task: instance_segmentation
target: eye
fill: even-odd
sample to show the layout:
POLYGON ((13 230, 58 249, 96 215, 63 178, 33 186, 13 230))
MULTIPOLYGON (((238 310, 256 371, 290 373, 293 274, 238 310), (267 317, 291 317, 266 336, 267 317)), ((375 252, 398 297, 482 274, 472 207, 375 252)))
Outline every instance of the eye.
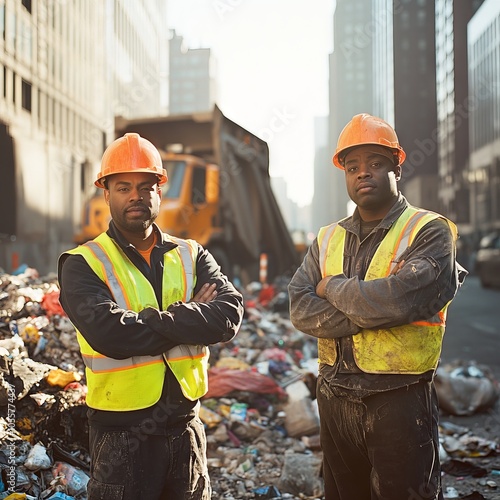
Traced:
POLYGON ((385 165, 386 164, 382 161, 380 161, 376 160, 378 161, 374 161, 370 164, 370 168, 374 170, 378 170, 384 167, 385 165))
POLYGON ((350 166, 346 168, 346 170, 348 173, 352 173, 356 172, 357 168, 357 166, 350 166))

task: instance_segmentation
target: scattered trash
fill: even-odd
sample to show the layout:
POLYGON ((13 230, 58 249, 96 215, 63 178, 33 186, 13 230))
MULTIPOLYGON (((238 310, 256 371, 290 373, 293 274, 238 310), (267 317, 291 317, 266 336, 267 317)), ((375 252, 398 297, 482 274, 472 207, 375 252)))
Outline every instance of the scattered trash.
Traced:
POLYGON ((252 491, 255 493, 255 498, 261 500, 277 499, 282 498, 281 494, 277 488, 273 486, 269 486, 265 487, 256 488, 252 491))
POLYGON ((52 461, 48 455, 46 450, 44 446, 38 443, 32 447, 24 464, 25 468, 32 471, 36 471, 42 469, 47 469, 51 467, 52 461))
MULTIPOLYGON (((242 292, 245 297, 245 316, 240 331, 233 341, 211 347, 209 391, 201 401, 200 417, 206 427, 208 464, 215 498, 250 499, 321 499, 323 494, 321 467, 322 454, 319 439, 319 416, 315 392, 318 366, 316 341, 293 328, 288 315, 287 280, 281 279, 263 289, 260 283, 249 284, 242 292)), ((87 500, 86 489, 89 478, 88 433, 85 401, 87 389, 83 365, 74 328, 58 304, 58 290, 55 276, 39 277, 37 271, 26 266, 15 275, 0 274, 0 406, 6 409, 4 418, 0 417, 0 500, 87 500)), ((490 470, 466 461, 494 456, 499 452, 498 443, 474 435, 468 428, 443 421, 440 425, 440 452, 444 473, 456 478, 479 477, 487 491, 496 492, 500 465, 490 470)), ((440 399, 445 406, 458 412, 488 406, 483 390, 480 398, 471 390, 468 397, 456 384, 463 379, 476 383, 485 379, 496 390, 496 384, 483 367, 456 365, 441 378, 440 399)), ((445 489, 445 498, 454 498, 453 486, 445 489)))
POLYGON ((282 474, 280 478, 280 487, 285 491, 298 495, 306 495, 309 497, 317 497, 323 495, 323 485, 320 479, 321 460, 316 456, 311 454, 293 453, 285 453, 285 459, 282 474))
POLYGON ((468 457, 473 458, 497 455, 500 451, 500 445, 495 441, 488 440, 474 435, 466 428, 458 426, 445 422, 440 425, 440 444, 446 453, 445 457, 468 457))
POLYGON ((486 496, 485 498, 483 495, 476 491, 475 491, 470 494, 469 495, 460 497, 461 500, 486 500, 486 496))
POLYGON ((463 476, 482 477, 487 475, 487 470, 481 467, 477 466, 470 462, 456 459, 452 459, 442 464, 442 470, 447 473, 454 476, 463 476))
POLYGON ((445 490, 443 495, 445 499, 454 499, 459 498, 459 494, 457 490, 453 487, 447 487, 445 490))
POLYGON ((435 384, 438 396, 440 408, 450 414, 459 416, 470 415, 491 407, 495 404, 499 396, 499 385, 487 367, 480 367, 473 363, 467 364, 462 363, 457 366, 451 364, 442 367, 438 367, 435 379, 435 384))
POLYGON ((69 494, 73 496, 77 496, 86 492, 87 484, 89 480, 89 476, 84 472, 78 468, 63 462, 56 462, 51 470, 54 477, 53 485, 60 484, 66 487, 69 494))
POLYGON ((67 495, 61 492, 56 492, 55 494, 47 498, 49 499, 46 500, 74 500, 75 497, 67 495))

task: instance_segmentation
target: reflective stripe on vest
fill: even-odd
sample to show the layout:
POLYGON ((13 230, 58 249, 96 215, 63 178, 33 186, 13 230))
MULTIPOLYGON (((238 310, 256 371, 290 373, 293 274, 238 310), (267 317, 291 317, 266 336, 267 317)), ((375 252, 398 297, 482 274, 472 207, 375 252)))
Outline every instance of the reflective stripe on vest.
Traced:
MULTIPOLYGON (((208 390, 208 360, 210 356, 210 352, 208 346, 202 345, 186 345, 177 346, 164 353, 163 357, 174 374, 180 386, 183 393, 186 398, 193 401, 200 398, 206 394, 208 390)), ((189 240, 184 240, 172 237, 170 237, 174 242, 178 244, 178 248, 183 264, 184 274, 183 274, 185 294, 183 300, 185 302, 189 301, 193 295, 195 284, 195 278, 194 274, 195 260, 194 247, 189 244, 189 240)), ((164 273, 164 278, 163 289, 169 286, 168 275, 164 273)))
MULTIPOLYGON (((437 367, 444 332, 447 304, 440 312, 427 320, 388 329, 365 329, 353 336, 353 349, 355 361, 361 370, 370 373, 410 373, 419 374, 437 367)), ((403 253, 411 244, 420 230, 430 221, 441 218, 447 221, 454 238, 458 235, 454 224, 438 214, 408 207, 392 226, 380 244, 372 259, 364 280, 371 280, 388 276, 401 257, 403 253)), ((346 231, 336 223, 321 229, 318 234, 319 258, 322 276, 339 274, 343 273, 344 250, 346 231)), ((318 353, 320 362, 331 365, 335 363, 337 355, 335 339, 318 339, 318 353)))
MULTIPOLYGON (((157 363, 161 361, 161 356, 136 356, 124 359, 119 359, 110 358, 98 353, 90 355, 82 353, 83 360, 86 366, 95 373, 101 373, 128 369, 153 363, 157 363)), ((116 302, 120 308, 127 310, 131 309, 129 302, 126 298, 125 287, 121 282, 117 275, 114 267, 108 255, 102 246, 94 240, 85 244, 100 262, 103 267, 105 275, 105 280, 116 302)))
MULTIPOLYGON (((121 360, 106 357, 92 348, 78 331, 77 336, 85 364, 89 391, 87 402, 90 407, 107 410, 124 411, 149 407, 158 401, 163 388, 165 365, 162 356, 137 356, 121 360)), ((153 307, 159 309, 155 293, 150 283, 130 261, 124 252, 107 234, 103 233, 94 240, 66 253, 82 255, 99 278, 106 283, 119 307, 125 310, 124 316, 135 315, 146 307, 153 307)), ((172 302, 189 300, 192 296, 195 284, 194 265, 196 243, 190 241, 170 238, 179 246, 164 255, 163 289, 162 308, 166 309, 172 302)), ((169 362, 169 366, 174 365, 173 371, 185 392, 186 382, 195 381, 196 385, 186 397, 192 398, 192 394, 200 395, 207 388, 206 372, 203 368, 207 363, 205 359, 200 359, 200 352, 208 359, 209 351, 201 346, 189 346, 188 353, 192 350, 196 365, 201 365, 201 370, 196 367, 192 368, 195 373, 193 377, 180 372, 175 360, 169 362)), ((181 364, 186 368, 184 359, 181 364)))
POLYGON ((186 242, 177 238, 170 238, 177 243, 184 269, 184 286, 185 294, 183 298, 183 302, 187 302, 191 297, 193 293, 194 289, 194 257, 192 254, 192 247, 186 242))
MULTIPOLYGON (((322 277, 326 277, 326 262, 330 254, 337 252, 337 247, 341 246, 342 250, 344 248, 345 232, 339 233, 344 237, 332 240, 336 228, 338 224, 337 222, 326 227, 321 228, 318 234, 318 241, 320 242, 319 251, 319 261, 322 277)), ((341 270, 334 274, 338 274, 342 273, 342 262, 338 262, 341 270)))
POLYGON ((114 297, 116 303, 123 309, 130 309, 130 305, 126 299, 126 294, 122 287, 116 274, 113 265, 104 249, 95 241, 86 242, 86 245, 93 253, 102 266, 106 277, 106 281, 110 290, 114 297))

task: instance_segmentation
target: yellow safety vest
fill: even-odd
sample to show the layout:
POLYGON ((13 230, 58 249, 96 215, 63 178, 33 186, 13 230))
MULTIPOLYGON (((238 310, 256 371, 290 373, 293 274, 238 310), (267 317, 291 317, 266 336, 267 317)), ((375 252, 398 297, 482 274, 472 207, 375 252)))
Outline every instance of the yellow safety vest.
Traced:
MULTIPOLYGON (((125 359, 115 359, 105 356, 92 348, 77 329, 77 337, 84 362, 86 366, 86 376, 88 388, 87 403, 92 408, 111 411, 128 411, 146 408, 155 404, 160 398, 162 392, 165 374, 165 360, 174 374, 186 398, 195 400, 203 396, 208 391, 208 365, 209 351, 208 347, 199 345, 180 345, 168 351, 162 356, 136 356, 125 359)), ((97 238, 65 253, 75 255, 82 255, 90 267, 102 281, 106 283, 120 308, 137 313, 148 307, 159 308, 153 287, 141 272, 136 268, 116 242, 103 232, 97 238)), ((162 306, 163 310, 176 301, 189 301, 193 294, 196 282, 195 269, 196 242, 189 240, 184 240, 168 236, 178 246, 164 255, 162 306)))
MULTIPOLYGON (((440 356, 445 325, 447 305, 430 319, 385 329, 364 329, 353 337, 353 351, 356 364, 363 371, 368 373, 409 374, 420 374, 436 368, 440 356)), ((440 218, 446 220, 456 241, 457 231, 455 224, 438 214, 408 206, 385 236, 375 253, 365 276, 365 281, 387 277, 400 259, 401 255, 414 240, 419 231, 431 221, 440 218)), ((344 249, 346 230, 336 223, 320 229, 318 234, 319 260, 322 276, 336 275, 344 273, 344 249)), ((337 344, 335 339, 318 339, 318 354, 320 362, 333 366, 337 357, 337 344)))

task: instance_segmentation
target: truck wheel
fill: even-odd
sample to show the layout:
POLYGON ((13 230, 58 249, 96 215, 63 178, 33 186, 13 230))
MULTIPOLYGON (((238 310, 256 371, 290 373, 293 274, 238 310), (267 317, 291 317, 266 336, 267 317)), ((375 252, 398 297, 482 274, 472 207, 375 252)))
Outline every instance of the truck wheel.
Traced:
POLYGON ((223 274, 227 276, 229 280, 232 280, 234 276, 233 268, 229 257, 226 252, 220 247, 209 248, 210 253, 211 253, 216 261, 219 265, 223 274))

